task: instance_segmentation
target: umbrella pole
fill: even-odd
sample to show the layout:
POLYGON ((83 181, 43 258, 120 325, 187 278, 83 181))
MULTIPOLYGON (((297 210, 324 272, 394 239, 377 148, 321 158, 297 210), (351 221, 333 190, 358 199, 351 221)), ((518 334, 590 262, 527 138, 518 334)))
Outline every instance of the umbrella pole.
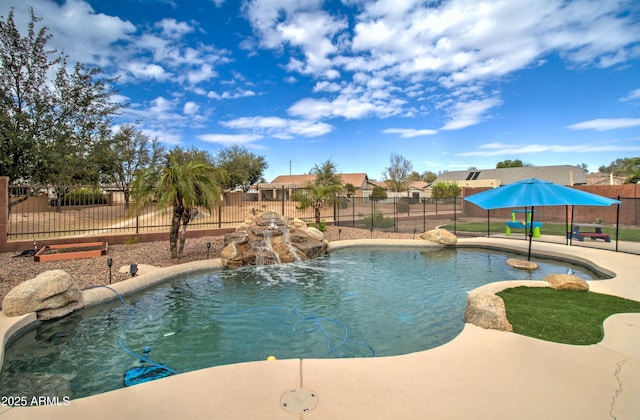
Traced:
POLYGON ((490 210, 491 209, 487 210, 487 237, 490 237, 490 210))
MULTIPOLYGON (((568 232, 569 232, 568 212, 568 205, 565 205, 565 231, 568 232)), ((567 234, 565 237, 565 245, 568 245, 569 243, 569 239, 570 237, 568 233, 567 234)))
POLYGON ((528 255, 528 259, 526 260, 530 261, 531 257, 532 240, 533 234, 534 213, 534 206, 531 206, 531 219, 529 233, 529 240, 528 255))
POLYGON ((574 215, 574 205, 572 205, 571 216, 571 222, 570 229, 571 235, 569 240, 569 244, 571 247, 572 243, 573 235, 574 215))

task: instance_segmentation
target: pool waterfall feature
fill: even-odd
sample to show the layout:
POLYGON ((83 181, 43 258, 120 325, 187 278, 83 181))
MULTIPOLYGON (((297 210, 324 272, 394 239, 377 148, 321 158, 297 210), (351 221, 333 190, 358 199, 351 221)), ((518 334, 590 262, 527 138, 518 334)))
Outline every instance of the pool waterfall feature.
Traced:
POLYGON ((265 265, 298 262, 319 257, 325 254, 327 250, 327 242, 323 240, 323 234, 319 230, 308 226, 303 220, 286 218, 275 212, 270 211, 249 215, 243 224, 238 227, 235 232, 225 235, 225 246, 221 254, 222 264, 227 267, 236 268, 248 265, 265 265))

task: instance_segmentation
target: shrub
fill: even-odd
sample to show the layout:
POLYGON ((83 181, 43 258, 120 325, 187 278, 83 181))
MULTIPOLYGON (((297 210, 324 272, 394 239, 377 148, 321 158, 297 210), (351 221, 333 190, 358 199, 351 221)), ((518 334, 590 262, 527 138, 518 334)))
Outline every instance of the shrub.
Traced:
POLYGON ((409 213, 410 207, 409 203, 407 202, 398 202, 397 205, 397 212, 400 213, 409 213))
POLYGON ((133 236, 131 237, 126 237, 124 241, 124 244, 129 245, 136 244, 139 242, 139 238, 137 236, 133 236))
MULTIPOLYGON (((61 205, 64 206, 95 205, 101 205, 108 204, 107 198, 100 189, 80 188, 71 191, 63 195, 61 205)), ((58 202, 58 199, 53 199, 49 201, 51 206, 56 206, 58 202)))
POLYGON ((372 216, 367 216, 363 218, 364 225, 371 227, 373 222, 373 228, 386 228, 393 227, 394 223, 393 219, 384 216, 384 215, 380 210, 376 210, 372 216))
POLYGON ((317 227, 315 222, 309 222, 308 221, 307 226, 316 228, 322 232, 326 232, 327 229, 326 224, 324 221, 321 221, 319 225, 317 227))

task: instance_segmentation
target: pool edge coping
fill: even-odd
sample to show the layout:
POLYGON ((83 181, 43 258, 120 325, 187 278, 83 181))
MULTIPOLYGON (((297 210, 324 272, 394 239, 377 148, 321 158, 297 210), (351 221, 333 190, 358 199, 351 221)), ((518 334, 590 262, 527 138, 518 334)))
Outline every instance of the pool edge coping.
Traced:
MULTIPOLYGON (((200 272, 223 267, 220 257, 215 259, 203 260, 154 269, 147 273, 107 286, 118 292, 122 296, 126 296, 170 280, 180 275, 200 272)), ((492 240, 474 238, 462 240, 466 242, 447 246, 418 239, 366 239, 329 242, 328 251, 352 247, 392 247, 397 246, 427 248, 470 248, 489 249, 526 254, 522 249, 515 248, 510 244, 490 243, 492 240)), ((0 310, 0 337, 2 344, 0 351, 0 369, 2 368, 6 343, 16 334, 38 322, 35 312, 15 317, 8 317, 0 310)), ((486 284, 469 291, 471 292, 483 291, 494 294, 505 289, 518 286, 545 287, 540 280, 505 280, 486 284)), ((115 300, 119 297, 105 286, 97 286, 83 290, 83 301, 86 297, 85 308, 115 300)), ((556 252, 538 250, 531 255, 546 257, 567 259, 584 263, 596 270, 612 274, 611 280, 616 279, 617 274, 612 271, 593 262, 586 258, 564 252, 556 252)), ((0 415, 5 412, 4 408, 10 409, 14 407, 0 407, 0 415)), ((390 357, 403 357, 408 355, 387 356, 390 357)), ((597 293, 607 293, 603 292, 593 291, 597 293)), ((433 349, 423 350, 428 352, 433 349)))

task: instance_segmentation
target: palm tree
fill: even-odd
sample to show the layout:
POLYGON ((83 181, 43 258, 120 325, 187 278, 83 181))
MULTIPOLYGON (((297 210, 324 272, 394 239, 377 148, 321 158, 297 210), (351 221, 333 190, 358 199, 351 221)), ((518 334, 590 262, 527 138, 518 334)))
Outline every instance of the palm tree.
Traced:
POLYGON ((308 181, 306 185, 306 191, 297 193, 292 198, 300 203, 297 208, 301 210, 305 210, 313 207, 316 226, 316 228, 320 228, 321 218, 321 209, 326 205, 335 203, 338 198, 338 193, 343 190, 342 184, 321 185, 308 181))
POLYGON ((137 209, 143 208, 153 200, 157 200, 158 209, 167 211, 170 207, 173 212, 169 237, 171 258, 181 258, 186 237, 186 228, 189 222, 197 213, 200 206, 210 211, 216 203, 220 203, 220 188, 215 180, 221 179, 214 167, 203 159, 188 159, 189 153, 176 148, 167 155, 165 165, 158 170, 151 168, 138 174, 135 181, 132 195, 137 209), (183 228, 179 246, 178 242, 181 224, 183 228))

